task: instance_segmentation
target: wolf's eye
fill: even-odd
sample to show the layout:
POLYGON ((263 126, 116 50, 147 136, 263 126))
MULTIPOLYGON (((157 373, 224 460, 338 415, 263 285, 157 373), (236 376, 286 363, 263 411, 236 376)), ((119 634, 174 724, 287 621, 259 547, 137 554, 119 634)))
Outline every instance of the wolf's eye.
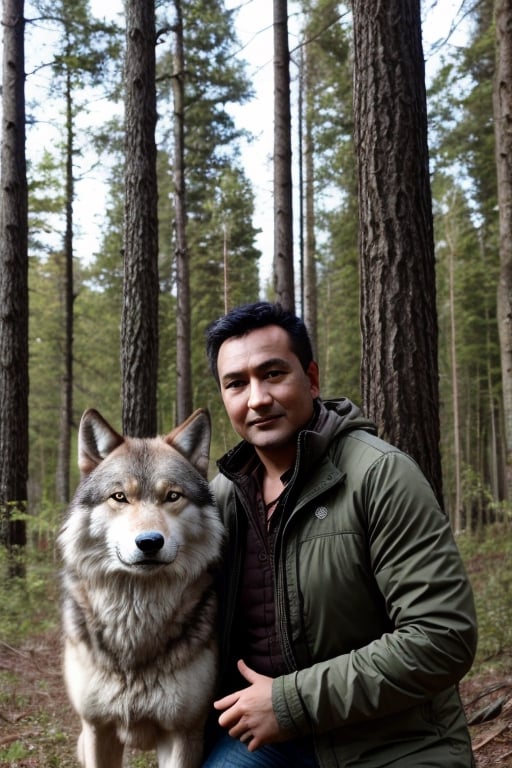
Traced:
POLYGON ((127 499, 124 493, 120 491, 114 493, 109 497, 112 499, 117 502, 122 503, 127 503, 127 499))
POLYGON ((182 494, 176 491, 169 491, 165 499, 166 502, 175 502, 179 500, 182 496, 182 494))

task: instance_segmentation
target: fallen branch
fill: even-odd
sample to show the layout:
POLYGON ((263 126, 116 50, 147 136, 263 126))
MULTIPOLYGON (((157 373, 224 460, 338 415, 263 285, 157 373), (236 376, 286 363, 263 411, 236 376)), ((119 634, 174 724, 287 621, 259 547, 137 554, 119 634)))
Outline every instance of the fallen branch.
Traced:
POLYGON ((26 658, 28 654, 24 651, 22 651, 10 645, 4 641, 0 640, 0 646, 4 647, 6 649, 10 652, 26 658))
POLYGON ((0 711, 0 719, 7 723, 11 724, 11 725, 16 723, 26 717, 29 713, 28 711, 22 712, 18 714, 13 716, 9 715, 5 715, 4 713, 0 711))
POLYGON ((39 736, 39 732, 35 731, 30 731, 23 733, 17 734, 13 734, 6 736, 0 738, 0 746, 6 745, 15 741, 39 736))
POLYGON ((480 742, 472 747, 474 752, 476 752, 503 733, 509 728, 508 722, 499 729, 490 735, 485 738, 480 742))
POLYGON ((488 705, 474 714, 474 715, 467 719, 470 726, 480 724, 496 718, 501 714, 504 705, 508 699, 508 696, 502 696, 502 697, 488 705))
POLYGON ((512 682, 508 679, 496 684, 494 684, 480 691, 477 695, 470 699, 464 701, 465 706, 467 707, 475 703, 482 698, 499 690, 504 689, 512 689, 512 682))
MULTIPOLYGON (((29 662, 34 666, 37 671, 42 671, 40 665, 36 659, 34 651, 31 650, 27 651, 15 648, 4 641, 0 640, 0 647, 2 647, 11 653, 16 655, 29 662)), ((10 670, 11 667, 1 664, 0 663, 0 668, 10 670)))

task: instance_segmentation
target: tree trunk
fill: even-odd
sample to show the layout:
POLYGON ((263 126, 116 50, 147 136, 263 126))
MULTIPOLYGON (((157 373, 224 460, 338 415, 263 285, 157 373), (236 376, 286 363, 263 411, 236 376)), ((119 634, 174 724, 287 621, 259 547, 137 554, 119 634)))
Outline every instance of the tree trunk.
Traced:
POLYGON ((73 420, 73 371, 74 279, 73 256, 73 208, 74 188, 73 167, 74 145, 72 96, 71 76, 68 69, 66 87, 66 129, 67 133, 66 152, 66 217, 64 247, 64 269, 63 292, 64 316, 64 352, 63 371, 61 381, 61 395, 59 441, 56 477, 56 497, 58 502, 64 505, 69 502, 71 438, 71 432, 73 420))
POLYGON ((448 248, 449 307, 450 321, 450 355, 452 391, 453 423, 453 441, 455 485, 454 507, 451 522, 455 533, 460 533, 462 529, 462 511, 463 507, 462 492, 462 471, 460 431, 459 386, 457 351, 456 318, 455 303, 455 263, 456 253, 455 244, 456 238, 451 236, 451 221, 447 218, 445 232, 448 248))
POLYGON ((356 150, 359 185, 360 226, 362 357, 362 394, 367 415, 375 420, 383 437, 407 452, 417 460, 442 504, 442 486, 439 438, 437 335, 433 230, 428 160, 426 100, 419 0, 389 0, 385 3, 353 0, 355 64, 354 90, 356 150))
POLYGON ((147 0, 128 0, 126 7, 126 65, 125 72, 126 94, 126 173, 124 281, 121 338, 123 432, 141 437, 155 435, 157 430, 158 321, 158 237, 155 127, 156 123, 155 56, 156 31, 154 2, 147 0))
POLYGON ((512 499, 512 0, 496 0, 495 7, 496 35, 496 65, 493 95, 499 216, 499 236, 500 270, 497 295, 497 307, 501 361, 506 450, 506 486, 508 499, 512 499))
POLYGON ((293 252, 292 183, 291 160, 291 125, 289 56, 287 0, 273 0, 274 48, 274 285, 277 300, 287 309, 295 311, 293 252))
POLYGON ((315 225, 314 153, 313 127, 312 123, 313 99, 313 82, 311 68, 311 56, 309 46, 303 46, 304 55, 304 91, 306 106, 304 120, 304 142, 303 149, 305 173, 305 245, 304 288, 305 301, 304 306, 304 319, 308 328, 312 343, 315 356, 316 358, 318 351, 318 319, 317 296, 316 248, 315 225))
POLYGON ((2 146, 1 155, 0 257, 0 389, 2 400, 0 415, 0 530, 1 542, 8 549, 10 575, 24 575, 23 565, 16 556, 26 543, 26 525, 24 519, 16 519, 16 515, 26 511, 28 465, 28 299, 27 190, 25 144, 24 43, 24 0, 3 0, 2 146))
POLYGON ((172 86, 174 105, 174 174, 175 230, 176 244, 175 248, 177 295, 177 317, 176 321, 177 337, 177 365, 176 369, 177 379, 176 387, 177 397, 177 406, 176 420, 179 425, 192 413, 191 335, 191 321, 189 259, 186 232, 185 152, 184 141, 185 125, 184 86, 185 70, 182 8, 180 0, 174 0, 176 18, 175 33, 174 70, 172 80, 172 86))

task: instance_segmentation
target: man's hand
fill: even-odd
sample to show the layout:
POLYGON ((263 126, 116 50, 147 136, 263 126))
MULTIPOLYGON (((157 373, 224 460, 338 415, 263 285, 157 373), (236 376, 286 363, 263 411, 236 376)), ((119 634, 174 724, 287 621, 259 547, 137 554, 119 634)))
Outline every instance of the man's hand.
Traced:
POLYGON ((237 665, 241 674, 251 684, 246 688, 235 692, 214 703, 215 709, 224 711, 219 718, 219 724, 228 730, 230 736, 245 743, 251 752, 266 744, 287 740, 291 736, 280 728, 273 711, 272 704, 272 678, 256 673, 240 660, 237 665))

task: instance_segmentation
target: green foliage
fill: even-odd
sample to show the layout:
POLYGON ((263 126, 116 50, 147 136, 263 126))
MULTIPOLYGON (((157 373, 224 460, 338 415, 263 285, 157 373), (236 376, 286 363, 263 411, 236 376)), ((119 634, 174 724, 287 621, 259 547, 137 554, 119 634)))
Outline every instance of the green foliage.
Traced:
POLYGON ((479 628, 479 639, 477 655, 473 670, 473 675, 491 665, 498 665, 503 654, 509 656, 512 652, 512 538, 510 525, 504 526, 491 526, 481 529, 479 536, 466 534, 458 539, 459 547, 467 568, 474 592, 479 628))
POLYGON ((441 67, 429 90, 430 143, 433 166, 442 173, 449 174, 456 186, 463 182, 474 213, 484 220, 486 229, 496 225, 496 180, 492 94, 495 37, 493 23, 493 0, 484 0, 471 8, 472 21, 468 45, 441 67))
POLYGON ((319 278, 319 359, 321 375, 321 389, 324 397, 348 396, 356 403, 361 403, 360 384, 360 358, 361 350, 359 298, 359 267, 358 254, 354 244, 357 240, 355 229, 357 218, 351 208, 354 198, 349 198, 345 209, 325 216, 328 228, 329 238, 325 246, 319 278))
POLYGON ((28 164, 28 170, 30 179, 29 190, 30 205, 29 210, 29 246, 32 251, 44 251, 45 243, 54 241, 62 227, 62 213, 64 209, 65 201, 62 179, 65 172, 60 154, 54 155, 44 149, 40 161, 35 164, 28 164))
MULTIPOLYGON (((234 55, 238 44, 235 35, 232 12, 225 10, 222 0, 195 0, 183 4, 184 43, 186 60, 185 89, 186 121, 185 136, 187 167, 187 194, 190 202, 193 206, 196 189, 201 197, 205 181, 210 175, 214 176, 216 167, 222 166, 236 154, 236 142, 241 133, 227 107, 245 102, 251 95, 250 85, 245 73, 245 64, 240 58, 234 55)), ((161 55, 158 65, 161 98, 169 99, 170 81, 173 70, 170 54, 166 46, 166 52, 161 55)), ((162 5, 161 12, 169 7, 162 5)))
POLYGON ((15 760, 21 760, 30 756, 30 751, 20 742, 16 741, 4 748, 5 749, 0 749, 0 764, 6 764, 14 767, 16 764, 15 760))
POLYGON ((451 507, 455 487, 454 426, 454 406, 458 405, 460 417, 458 438, 461 449, 460 462, 467 467, 465 480, 472 474, 489 493, 480 495, 478 503, 466 493, 464 500, 464 511, 469 524, 475 524, 475 519, 493 519, 493 505, 502 497, 504 484, 501 451, 502 396, 499 337, 497 322, 496 294, 499 266, 496 170, 492 100, 495 46, 492 0, 485 0, 472 7, 468 45, 445 61, 429 91, 430 133, 436 242, 439 333, 439 351, 442 447, 447 507, 451 507), (454 380, 457 380, 458 398, 454 404, 454 380))
POLYGON ((25 553, 26 573, 25 578, 6 578, 6 556, 4 548, 0 548, 0 604, 2 608, 0 616, 0 638, 11 645, 18 644, 30 634, 36 631, 42 633, 59 625, 58 575, 58 566, 53 550, 53 539, 40 540, 41 550, 33 538, 25 553))
POLYGON ((157 761, 156 757, 142 754, 134 756, 129 763, 127 768, 157 768, 157 761))
POLYGON ((51 85, 52 91, 56 94, 65 89, 84 89, 85 85, 95 86, 105 83, 118 69, 118 63, 121 50, 121 30, 118 25, 92 18, 89 0, 32 0, 47 25, 56 30, 59 39, 52 51, 51 61, 44 64, 52 66, 53 76, 51 85))
MULTIPOLYGON (((454 441, 453 434, 454 404, 453 365, 458 383, 459 437, 462 453, 461 462, 472 468, 484 484, 490 485, 496 499, 500 493, 496 433, 501 395, 500 352, 496 313, 497 251, 489 240, 485 243, 485 226, 476 226, 466 190, 438 173, 434 185, 437 270, 437 302, 440 345, 439 359, 442 438, 442 448, 445 476, 445 496, 449 508, 454 490, 454 441)), ((471 504, 465 503, 466 515, 471 520, 471 504)))
POLYGON ((63 321, 60 287, 62 265, 60 253, 50 253, 44 262, 31 257, 29 268, 30 309, 29 328, 29 342, 30 356, 29 360, 30 382, 29 407, 30 418, 29 427, 30 440, 29 487, 29 500, 31 508, 43 498, 52 498, 54 491, 54 479, 56 471, 60 380, 62 367, 63 321))
MULTIPOLYGON (((222 416, 215 385, 207 371, 204 349, 204 332, 207 324, 223 312, 226 300, 229 306, 257 299, 259 290, 258 261, 260 254, 254 246, 256 231, 252 223, 254 195, 239 161, 238 144, 241 133, 235 126, 230 107, 249 98, 251 89, 244 73, 244 65, 234 54, 236 47, 232 14, 224 9, 223 3, 196 0, 183 6, 185 56, 185 146, 187 229, 187 247, 190 266, 191 312, 191 339, 193 398, 195 407, 211 407, 214 423, 222 416)), ((172 64, 167 47, 158 62, 161 112, 160 132, 162 136, 159 179, 160 201, 159 218, 161 263, 159 408, 164 430, 174 421, 176 366, 176 297, 174 251, 172 163, 173 150, 171 113, 168 105, 172 64)))

